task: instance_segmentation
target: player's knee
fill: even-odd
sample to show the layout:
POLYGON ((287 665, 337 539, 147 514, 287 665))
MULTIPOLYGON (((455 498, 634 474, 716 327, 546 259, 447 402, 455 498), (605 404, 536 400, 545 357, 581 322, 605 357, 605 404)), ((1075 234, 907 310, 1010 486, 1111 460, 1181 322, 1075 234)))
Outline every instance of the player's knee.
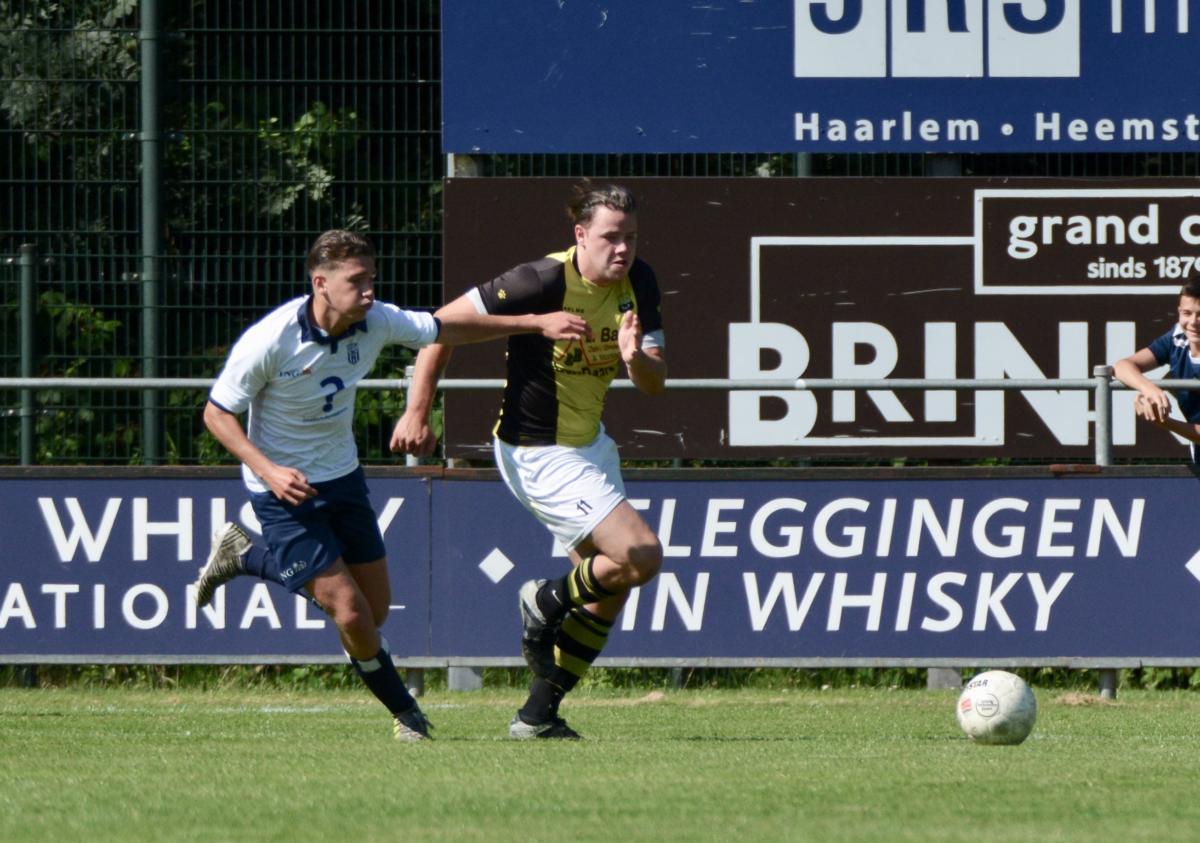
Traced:
POLYGON ((380 624, 376 623, 372 612, 366 607, 353 602, 338 607, 333 612, 333 619, 338 629, 348 636, 354 639, 363 639, 371 637, 380 624))
POLYGON ((636 585, 641 585, 653 579, 658 573, 662 566, 663 554, 661 542, 651 533, 630 547, 628 554, 628 562, 636 581, 636 585))

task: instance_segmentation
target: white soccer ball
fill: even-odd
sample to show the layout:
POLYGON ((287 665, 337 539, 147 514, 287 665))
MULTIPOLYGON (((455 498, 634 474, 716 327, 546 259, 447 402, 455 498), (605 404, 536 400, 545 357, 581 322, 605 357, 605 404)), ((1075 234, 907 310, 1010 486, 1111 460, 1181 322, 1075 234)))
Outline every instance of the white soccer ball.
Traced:
POLYGON ((956 712, 959 726, 974 742, 986 744, 1019 744, 1032 732, 1037 716, 1037 702, 1032 690, 1018 675, 1000 670, 993 670, 978 674, 968 681, 958 700, 956 712))

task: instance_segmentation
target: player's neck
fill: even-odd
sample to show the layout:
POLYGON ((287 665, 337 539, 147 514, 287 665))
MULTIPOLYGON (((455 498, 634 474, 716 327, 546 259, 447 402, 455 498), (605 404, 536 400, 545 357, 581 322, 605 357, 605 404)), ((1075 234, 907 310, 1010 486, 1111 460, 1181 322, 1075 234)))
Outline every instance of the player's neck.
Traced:
POLYGON ((309 315, 311 323, 327 335, 333 337, 339 336, 350 327, 351 323, 349 318, 335 313, 320 299, 314 296, 309 299, 309 315))
POLYGON ((606 279, 602 277, 602 273, 589 274, 588 268, 583 265, 579 259, 579 254, 577 250, 572 258, 574 267, 580 278, 591 285, 603 288, 617 282, 610 279, 606 279))

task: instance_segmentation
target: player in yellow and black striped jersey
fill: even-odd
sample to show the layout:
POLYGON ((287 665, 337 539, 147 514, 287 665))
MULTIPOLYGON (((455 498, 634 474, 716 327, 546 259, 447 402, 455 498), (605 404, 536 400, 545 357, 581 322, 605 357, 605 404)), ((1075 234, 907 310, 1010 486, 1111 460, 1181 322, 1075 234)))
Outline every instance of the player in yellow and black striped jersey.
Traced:
MULTIPOLYGON (((658 285, 651 267, 637 257, 637 216, 634 196, 622 186, 584 183, 579 186, 568 208, 576 244, 565 251, 514 268, 451 302, 443 310, 512 315, 564 311, 585 317, 590 330, 582 339, 560 342, 513 336, 508 342, 507 379, 501 412, 494 429, 496 465, 510 490, 567 548, 574 570, 559 579, 530 580, 521 587, 519 601, 523 624, 522 651, 535 675, 527 701, 510 723, 509 734, 516 739, 579 737, 559 715, 559 705, 603 649, 612 626, 631 589, 651 581, 662 565, 662 547, 654 533, 626 499, 616 446, 600 423, 605 394, 622 365, 639 391, 653 395, 665 389, 666 367, 658 285)), ((392 435, 393 452, 429 453, 436 443, 428 419, 438 378, 449 360, 450 348, 435 344, 420 351, 404 414, 392 435)))
MULTIPOLYGON (((658 337, 662 327, 657 282, 651 267, 635 258, 627 274, 611 285, 600 286, 583 277, 576 266, 576 246, 538 261, 520 265, 467 293, 480 311, 498 315, 537 313, 561 310, 583 316, 592 328, 592 336, 579 341, 555 342, 532 336, 515 338, 508 344, 506 388, 494 435, 512 445, 588 445, 598 436, 605 395, 620 366, 619 330, 624 314, 631 311, 639 317, 643 333, 658 337)), ((660 339, 651 343, 660 348, 660 339)))

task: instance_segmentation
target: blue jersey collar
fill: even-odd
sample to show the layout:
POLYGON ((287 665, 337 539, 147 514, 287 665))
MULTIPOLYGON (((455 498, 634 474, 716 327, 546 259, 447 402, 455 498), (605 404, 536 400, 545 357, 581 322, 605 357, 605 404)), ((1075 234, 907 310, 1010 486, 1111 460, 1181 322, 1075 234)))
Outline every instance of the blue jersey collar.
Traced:
POLYGON ((320 345, 329 345, 331 354, 336 354, 338 349, 338 343, 348 338, 357 332, 367 333, 367 323, 365 319, 352 324, 343 332, 336 336, 330 336, 310 321, 308 310, 311 300, 311 296, 307 296, 301 304, 297 316, 300 328, 302 341, 315 342, 320 345))

